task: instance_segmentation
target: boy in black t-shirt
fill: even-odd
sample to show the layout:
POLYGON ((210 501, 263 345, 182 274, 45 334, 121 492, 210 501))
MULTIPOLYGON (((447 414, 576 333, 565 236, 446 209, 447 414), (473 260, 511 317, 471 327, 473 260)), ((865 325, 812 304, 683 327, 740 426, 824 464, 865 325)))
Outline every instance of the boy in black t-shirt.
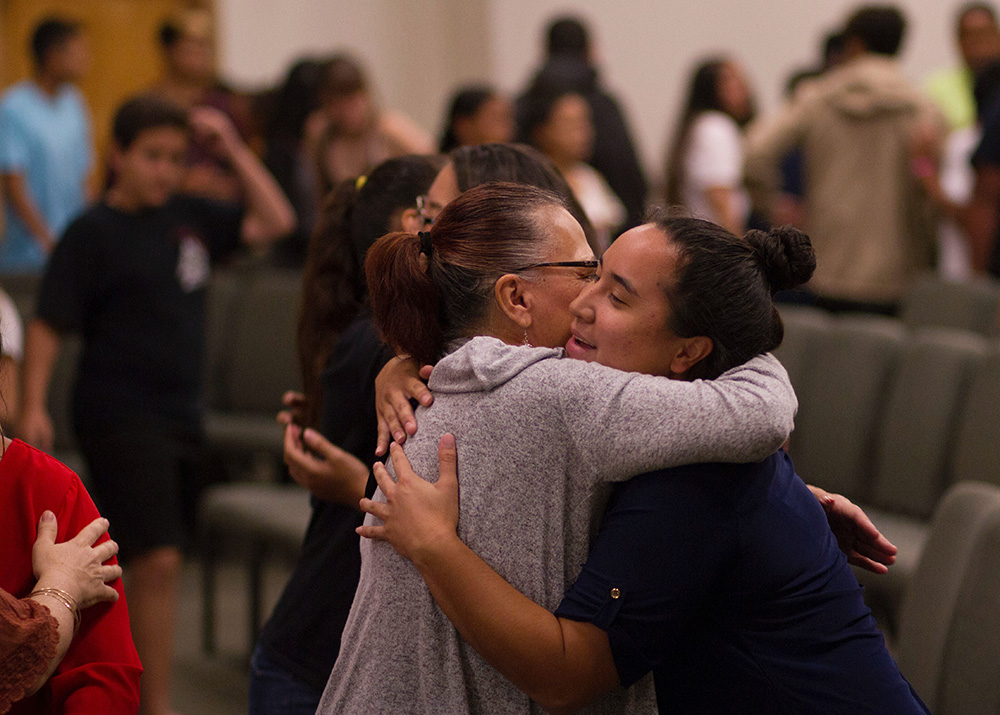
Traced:
POLYGON ((222 113, 205 107, 186 112, 160 99, 142 96, 123 105, 114 117, 113 183, 102 200, 70 224, 47 265, 36 314, 27 331, 21 437, 44 450, 52 449, 53 428, 44 404, 62 333, 79 333, 84 340, 73 398, 73 425, 103 513, 109 518, 127 571, 132 633, 144 666, 141 713, 169 713, 169 673, 182 540, 198 482, 204 338, 205 291, 212 264, 243 245, 263 245, 292 231, 295 215, 277 185, 222 113), (214 147, 239 176, 246 199, 245 205, 219 203, 175 194, 183 179, 191 131, 214 147))

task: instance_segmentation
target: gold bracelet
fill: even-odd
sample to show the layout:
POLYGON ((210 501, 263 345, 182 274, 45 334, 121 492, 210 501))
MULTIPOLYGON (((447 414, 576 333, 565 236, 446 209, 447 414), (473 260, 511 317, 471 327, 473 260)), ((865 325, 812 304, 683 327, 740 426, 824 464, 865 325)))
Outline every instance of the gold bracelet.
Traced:
POLYGON ((63 590, 54 588, 46 588, 36 590, 29 594, 28 599, 38 595, 46 595, 58 601, 67 607, 74 616, 74 635, 78 632, 81 621, 81 616, 79 608, 76 601, 70 594, 63 590))

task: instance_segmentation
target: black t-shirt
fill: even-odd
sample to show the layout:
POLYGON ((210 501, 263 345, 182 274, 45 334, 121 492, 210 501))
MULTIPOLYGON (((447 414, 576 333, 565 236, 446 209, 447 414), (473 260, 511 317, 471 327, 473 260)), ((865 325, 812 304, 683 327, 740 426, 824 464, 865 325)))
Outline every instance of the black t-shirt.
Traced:
POLYGON ((77 332, 84 338, 73 402, 75 423, 93 428, 143 415, 194 423, 200 419, 205 345, 205 296, 211 265, 239 247, 243 206, 178 196, 159 208, 128 214, 100 202, 70 224, 48 262, 39 297, 37 316, 60 332, 77 332))
MULTIPOLYGON (((312 498, 313 512, 296 568, 260 638, 260 645, 274 661, 319 690, 324 688, 337 658, 342 634, 360 578, 359 538, 354 529, 362 524, 364 515, 355 509, 312 498)), ((381 342, 370 315, 364 314, 354 320, 339 338, 321 378, 323 389, 322 434, 366 464, 373 462, 377 436, 374 381, 378 373, 393 355, 381 342)))

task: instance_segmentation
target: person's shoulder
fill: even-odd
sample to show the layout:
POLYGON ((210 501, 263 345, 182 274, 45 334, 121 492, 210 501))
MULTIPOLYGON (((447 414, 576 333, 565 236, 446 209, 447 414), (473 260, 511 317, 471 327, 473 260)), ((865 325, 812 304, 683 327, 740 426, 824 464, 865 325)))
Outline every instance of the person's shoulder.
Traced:
POLYGON ((716 137, 725 137, 738 136, 740 131, 738 126, 734 120, 728 115, 723 112, 715 110, 709 110, 699 114, 695 119, 692 125, 692 132, 699 133, 716 137))
POLYGON ((74 471, 50 455, 16 438, 8 444, 0 460, 0 471, 21 482, 23 487, 44 498, 45 503, 52 503, 62 498, 68 491, 78 489, 81 484, 79 477, 74 471))

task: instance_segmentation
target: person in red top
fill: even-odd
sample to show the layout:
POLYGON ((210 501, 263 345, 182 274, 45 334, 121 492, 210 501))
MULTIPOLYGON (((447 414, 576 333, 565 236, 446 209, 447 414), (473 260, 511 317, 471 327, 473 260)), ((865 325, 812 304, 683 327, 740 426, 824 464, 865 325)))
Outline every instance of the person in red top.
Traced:
MULTIPOLYGON (((117 578, 108 585, 118 592, 117 600, 99 603, 80 612, 80 627, 63 658, 46 684, 33 695, 14 704, 10 714, 65 713, 116 715, 135 715, 139 705, 139 679, 142 667, 131 637, 128 614, 121 579, 117 578)), ((0 522, 0 589, 22 600, 35 590, 36 582, 32 554, 43 512, 50 511, 55 515, 57 527, 55 542, 60 543, 75 537, 100 515, 78 476, 55 459, 18 440, 4 440, 5 447, 0 458, 0 504, 4 504, 4 515, 0 522)), ((45 605, 57 613, 60 606, 45 599, 45 605)), ((96 542, 100 544, 109 539, 105 532, 96 542)), ((109 564, 118 564, 113 556, 109 564)))

